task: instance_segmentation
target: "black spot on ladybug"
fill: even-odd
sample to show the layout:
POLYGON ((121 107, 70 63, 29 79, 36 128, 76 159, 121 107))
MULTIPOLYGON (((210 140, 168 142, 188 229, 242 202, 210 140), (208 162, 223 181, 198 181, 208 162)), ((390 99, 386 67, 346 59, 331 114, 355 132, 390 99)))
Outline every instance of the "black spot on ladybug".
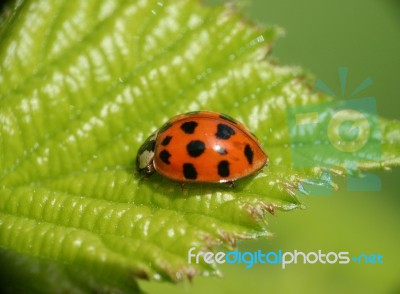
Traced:
POLYGON ((193 134, 195 130, 195 129, 198 125, 198 123, 194 121, 188 121, 190 122, 186 122, 181 125, 181 129, 187 134, 193 134))
POLYGON ((228 153, 227 150, 220 146, 221 145, 216 145, 215 147, 214 145, 214 150, 218 153, 222 155, 226 155, 228 153))
POLYGON ((163 150, 159 153, 159 157, 164 163, 169 164, 170 164, 170 163, 169 159, 171 155, 167 150, 163 150))
POLYGON ((170 142, 172 138, 171 136, 166 136, 161 143, 162 146, 167 146, 170 142))
POLYGON ((194 140, 187 144, 186 148, 188 152, 191 157, 197 157, 201 155, 205 150, 205 146, 204 142, 198 140, 194 140))
POLYGON ((189 163, 185 163, 184 165, 183 163, 183 174, 186 179, 191 179, 193 180, 197 178, 197 172, 193 164, 189 163))
POLYGON ((230 173, 229 166, 229 162, 227 160, 223 160, 219 162, 218 167, 218 172, 219 176, 224 177, 228 177, 230 173))
POLYGON ((219 117, 232 123, 237 124, 237 121, 231 117, 225 114, 220 114, 220 115, 219 117))
POLYGON ((159 129, 158 134, 160 134, 164 132, 172 126, 172 123, 168 122, 166 123, 159 129))
POLYGON ((253 162, 253 158, 254 154, 252 149, 251 148, 249 144, 248 143, 245 147, 244 152, 245 155, 249 164, 252 164, 253 162))
POLYGON ((230 138, 231 136, 235 134, 235 131, 229 126, 221 123, 217 125, 217 133, 215 134, 217 138, 226 140, 230 138))

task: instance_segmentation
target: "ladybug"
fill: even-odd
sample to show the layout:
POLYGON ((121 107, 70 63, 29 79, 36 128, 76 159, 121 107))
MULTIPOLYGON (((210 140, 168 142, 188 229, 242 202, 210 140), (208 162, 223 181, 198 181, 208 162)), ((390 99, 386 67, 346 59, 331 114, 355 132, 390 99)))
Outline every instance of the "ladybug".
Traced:
POLYGON ((139 149, 136 159, 137 170, 148 176, 156 172, 170 179, 183 183, 189 182, 210 183, 226 183, 231 186, 235 180, 254 174, 265 166, 268 162, 268 157, 260 145, 256 137, 241 123, 227 115, 215 112, 205 111, 195 111, 173 117, 147 139, 139 149))

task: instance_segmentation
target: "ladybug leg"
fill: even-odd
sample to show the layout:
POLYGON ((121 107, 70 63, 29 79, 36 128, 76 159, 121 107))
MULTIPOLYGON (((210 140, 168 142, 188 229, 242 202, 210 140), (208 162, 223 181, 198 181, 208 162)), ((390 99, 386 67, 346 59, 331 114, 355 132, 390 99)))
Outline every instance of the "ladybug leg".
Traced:
POLYGON ((233 188, 235 185, 234 181, 227 181, 229 182, 225 182, 225 185, 230 188, 233 188))
POLYGON ((153 173, 146 173, 143 175, 142 176, 139 181, 141 181, 150 177, 153 173))
POLYGON ((185 183, 181 182, 179 183, 182 191, 184 190, 184 184, 185 183))

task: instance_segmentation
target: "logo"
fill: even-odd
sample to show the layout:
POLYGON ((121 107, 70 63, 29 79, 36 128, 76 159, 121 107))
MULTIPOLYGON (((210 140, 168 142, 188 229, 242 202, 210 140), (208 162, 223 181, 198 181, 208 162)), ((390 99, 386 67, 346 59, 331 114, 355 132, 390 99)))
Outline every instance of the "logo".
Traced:
POLYGON ((379 191, 381 186, 379 178, 372 174, 360 174, 359 169, 369 162, 379 161, 381 157, 381 149, 380 132, 376 108, 376 98, 370 97, 354 98, 361 92, 372 84, 372 79, 368 77, 353 90, 347 99, 346 89, 348 68, 340 68, 339 73, 341 98, 322 81, 317 79, 316 88, 338 99, 330 100, 326 99, 326 102, 315 104, 301 105, 289 107, 287 111, 293 166, 300 169, 319 167, 324 171, 321 179, 308 180, 303 183, 310 195, 332 195, 332 186, 330 188, 316 189, 311 184, 331 182, 332 175, 330 171, 333 169, 346 171, 347 177, 347 190, 352 191, 379 191))
POLYGON ((257 264, 268 265, 279 265, 282 269, 286 269, 288 265, 297 264, 314 264, 318 263, 323 264, 350 264, 351 262, 359 264, 383 264, 383 256, 380 254, 369 254, 351 255, 350 252, 343 251, 337 252, 329 252, 325 253, 321 250, 308 252, 304 252, 295 250, 293 252, 280 250, 276 251, 263 252, 259 250, 252 252, 246 251, 242 252, 237 250, 226 252, 195 252, 196 248, 194 246, 188 250, 188 263, 190 264, 194 263, 197 264, 201 263, 214 264, 223 264, 223 263, 244 265, 247 270, 257 264))

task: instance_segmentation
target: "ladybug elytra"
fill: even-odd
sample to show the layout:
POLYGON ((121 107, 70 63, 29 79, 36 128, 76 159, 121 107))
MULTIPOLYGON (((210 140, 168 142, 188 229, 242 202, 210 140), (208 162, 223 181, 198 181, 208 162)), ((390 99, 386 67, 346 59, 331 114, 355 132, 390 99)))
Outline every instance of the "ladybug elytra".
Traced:
POLYGON ((198 111, 179 115, 172 118, 146 140, 139 150, 136 159, 137 170, 148 175, 156 172, 170 179, 183 183, 187 182, 232 183, 236 180, 253 174, 265 166, 268 162, 268 157, 262 149, 256 137, 242 124, 229 116, 219 113, 207 111, 198 111))

